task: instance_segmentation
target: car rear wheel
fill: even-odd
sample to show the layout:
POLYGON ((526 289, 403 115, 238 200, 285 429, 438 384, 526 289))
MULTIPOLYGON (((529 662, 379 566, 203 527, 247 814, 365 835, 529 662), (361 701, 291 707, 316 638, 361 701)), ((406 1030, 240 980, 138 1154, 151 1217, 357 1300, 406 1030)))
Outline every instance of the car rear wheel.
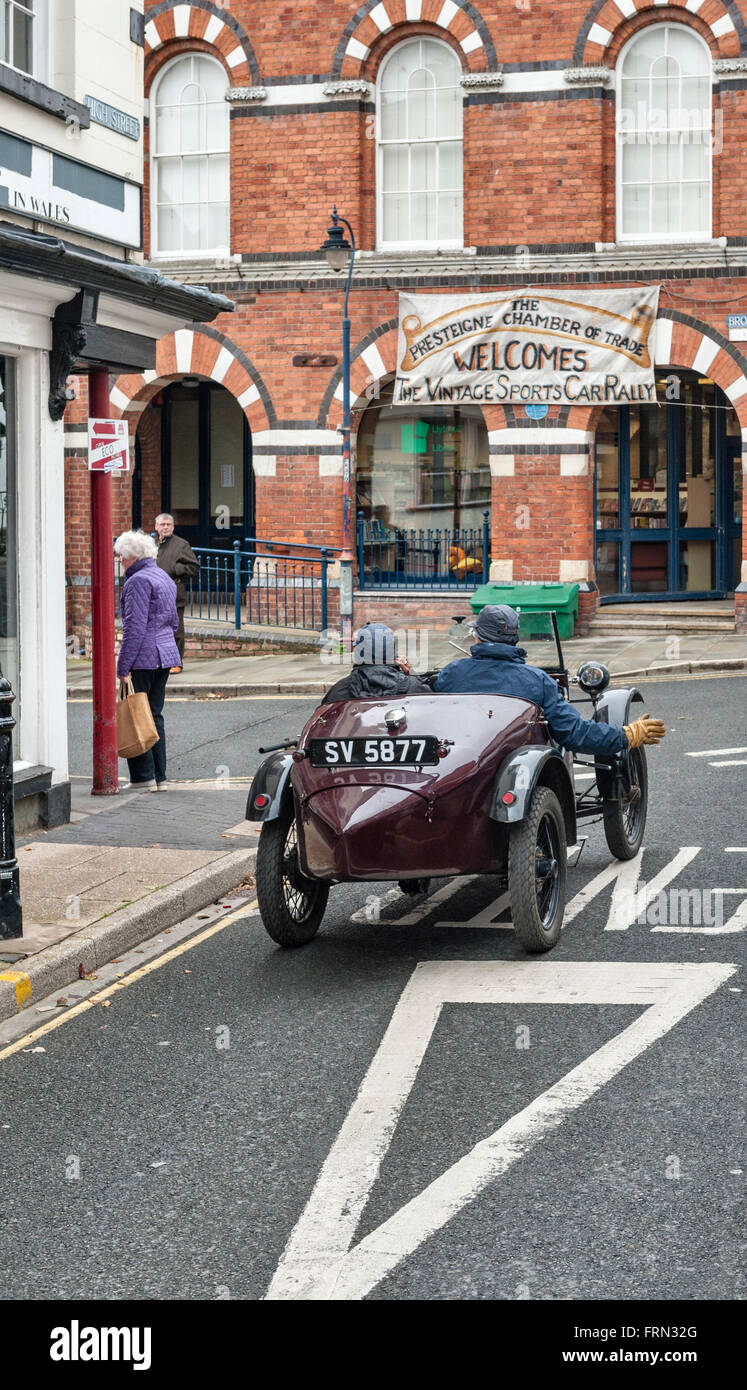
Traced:
POLYGON ((538 787, 533 795, 528 813, 524 820, 510 826, 508 863, 512 921, 518 938, 527 953, 541 953, 550 950, 557 942, 560 936, 566 899, 567 865, 567 848, 564 817, 559 801, 554 792, 546 787, 538 787))
POLYGON ((629 757, 631 792, 621 799, 605 800, 603 804, 603 821, 606 840, 611 853, 620 860, 630 860, 639 852, 643 838, 647 815, 648 785, 646 756, 643 747, 630 750, 629 757))
POLYGON ((329 884, 306 877, 300 872, 295 816, 291 805, 279 817, 263 825, 258 846, 256 876, 258 904, 263 923, 270 937, 283 948, 304 945, 316 935, 325 911, 329 890, 329 884))

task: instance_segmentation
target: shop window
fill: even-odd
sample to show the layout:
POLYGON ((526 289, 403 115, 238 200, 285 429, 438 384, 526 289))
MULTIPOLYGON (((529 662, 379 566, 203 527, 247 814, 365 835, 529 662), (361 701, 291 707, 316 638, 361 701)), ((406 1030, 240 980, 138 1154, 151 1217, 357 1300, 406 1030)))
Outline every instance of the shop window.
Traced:
POLYGON ((624 49, 620 59, 617 104, 618 235, 624 240, 700 240, 711 237, 711 58, 706 44, 696 33, 682 26, 668 24, 645 27, 624 49))
POLYGON ((462 246, 463 237, 463 151, 462 138, 463 96, 460 84, 461 68, 458 57, 449 46, 435 39, 415 39, 402 43, 392 50, 382 65, 378 82, 377 117, 378 165, 378 241, 384 247, 462 246))
POLYGON ((229 145, 230 111, 225 98, 229 80, 220 62, 203 54, 190 54, 167 65, 157 79, 152 96, 153 142, 151 196, 154 253, 164 255, 227 255, 229 250, 229 145))
POLYGON ((478 532, 482 527, 484 510, 490 506, 491 482, 488 435, 480 409, 476 407, 424 407, 416 413, 391 404, 392 389, 388 386, 380 398, 366 410, 357 438, 357 506, 366 540, 390 539, 407 532, 478 532))

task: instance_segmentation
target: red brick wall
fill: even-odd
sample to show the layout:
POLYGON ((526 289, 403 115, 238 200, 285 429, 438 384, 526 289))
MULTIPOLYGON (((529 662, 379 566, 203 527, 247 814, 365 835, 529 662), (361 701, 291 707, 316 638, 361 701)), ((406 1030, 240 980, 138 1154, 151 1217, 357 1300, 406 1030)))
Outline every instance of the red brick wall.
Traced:
MULTIPOLYGON (((374 248, 376 233, 375 145, 372 114, 353 103, 347 109, 295 114, 260 103, 249 110, 235 106, 232 121, 232 253, 268 260, 268 281, 259 289, 247 289, 234 277, 224 287, 237 303, 236 312, 219 318, 213 327, 250 357, 271 404, 246 410, 254 432, 304 422, 308 428, 334 429, 340 422, 339 402, 320 418, 332 368, 293 367, 293 356, 305 352, 341 354, 342 280, 322 290, 300 283, 272 288, 270 255, 318 250, 334 200, 354 223, 362 249, 374 248)), ((609 93, 570 87, 542 94, 542 100, 508 90, 465 105, 465 246, 515 248, 615 240, 615 104, 609 93)), ((626 21, 611 0, 593 18, 615 35, 608 49, 587 41, 578 54, 576 42, 589 11, 588 0, 490 0, 458 13, 447 33, 436 25, 444 0, 424 0, 421 23, 405 25, 405 0, 384 0, 395 29, 381 35, 369 14, 352 35, 371 50, 365 61, 346 56, 335 76, 374 80, 383 57, 395 42, 410 34, 436 34, 458 51, 465 72, 542 63, 615 65, 622 45, 641 27, 668 20, 689 25, 705 38, 715 58, 736 55, 740 46, 734 30, 715 40, 709 26, 726 13, 718 0, 705 0, 696 16, 679 5, 650 7, 626 21), (489 62, 485 46, 464 54, 459 41, 472 31, 477 14, 497 56, 489 62)), ((593 581, 593 476, 561 476, 561 444, 552 452, 516 453, 514 474, 493 478, 493 557, 513 560, 515 579, 557 579, 561 560, 586 561, 593 581), (517 526, 517 508, 529 507, 529 526, 517 526)), ((351 0, 298 0, 281 6, 236 0, 225 10, 249 35, 262 85, 297 77, 329 80, 344 31, 359 7, 351 0)), ((275 476, 256 478, 257 533, 316 545, 341 542, 341 483, 339 477, 319 477, 318 456, 330 450, 310 443, 306 454, 277 455, 275 476)), ((727 83, 713 98, 716 112, 713 194, 714 236, 747 237, 747 201, 743 196, 747 114, 747 91, 727 83)), ((660 312, 676 311, 727 337, 726 315, 747 306, 745 282, 739 275, 667 279, 665 250, 653 278, 661 283, 660 312)), ((363 391, 370 374, 354 347, 397 314, 397 288, 408 288, 406 280, 384 285, 356 280, 352 297, 354 397, 363 391)), ((68 465, 69 572, 87 573, 87 476, 73 454, 68 465)), ((143 520, 148 529, 161 504, 158 404, 137 416, 143 452, 143 520)), ((146 55, 146 83, 173 55, 201 48, 208 12, 196 8, 189 39, 170 39, 146 55)), ((694 327, 676 326, 672 365, 689 367, 699 338, 694 327)), ((542 281, 542 258, 518 256, 514 289, 542 281)), ((220 348, 205 335, 194 352, 191 371, 208 376, 220 348)), ((438 264, 426 257, 416 267, 434 292, 459 293, 460 286, 436 278, 438 264)), ((708 373, 724 385, 740 370, 737 361, 721 351, 708 373)), ((581 405, 571 410, 565 423, 573 430, 593 430, 598 411, 581 405)), ((128 525, 129 480, 115 483, 117 526, 128 525)), ((481 275, 479 256, 471 280, 460 281, 465 294, 497 289, 481 275)), ((484 412, 491 432, 516 423, 498 406, 484 412)), ((388 370, 394 367, 393 336, 376 339, 388 370)), ((85 391, 67 412, 70 423, 85 419, 85 391)), ((176 380, 174 354, 166 347, 163 376, 176 380)), ((85 590, 68 600, 76 614, 85 608, 85 590)), ((239 368, 224 383, 240 395, 239 368)), ((119 384, 127 396, 140 388, 129 377, 119 384)), ((630 284, 648 280, 644 269, 631 271, 630 284)), ((747 426, 747 397, 738 405, 747 426)), ((158 17, 157 3, 145 6, 158 17)))

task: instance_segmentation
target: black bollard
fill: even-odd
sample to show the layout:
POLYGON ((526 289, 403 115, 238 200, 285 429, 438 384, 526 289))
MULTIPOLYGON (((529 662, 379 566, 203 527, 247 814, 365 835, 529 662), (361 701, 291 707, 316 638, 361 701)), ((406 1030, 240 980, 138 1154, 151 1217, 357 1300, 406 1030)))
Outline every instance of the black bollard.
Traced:
POLYGON ((16 725, 11 708, 15 697, 10 684, 6 677, 0 673, 0 938, 19 938, 23 932, 18 863, 15 854, 13 768, 12 731, 16 725))

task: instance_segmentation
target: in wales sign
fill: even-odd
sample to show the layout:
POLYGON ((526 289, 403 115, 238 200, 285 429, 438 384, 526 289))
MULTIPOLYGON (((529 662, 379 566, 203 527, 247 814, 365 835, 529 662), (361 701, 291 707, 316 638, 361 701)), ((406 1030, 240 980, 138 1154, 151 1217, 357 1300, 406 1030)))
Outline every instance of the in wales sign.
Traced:
POLYGON ((523 289, 504 297, 483 296, 399 295, 399 341, 394 403, 590 404, 656 400, 651 333, 657 315, 659 286, 650 289, 632 288, 594 291, 523 289))

